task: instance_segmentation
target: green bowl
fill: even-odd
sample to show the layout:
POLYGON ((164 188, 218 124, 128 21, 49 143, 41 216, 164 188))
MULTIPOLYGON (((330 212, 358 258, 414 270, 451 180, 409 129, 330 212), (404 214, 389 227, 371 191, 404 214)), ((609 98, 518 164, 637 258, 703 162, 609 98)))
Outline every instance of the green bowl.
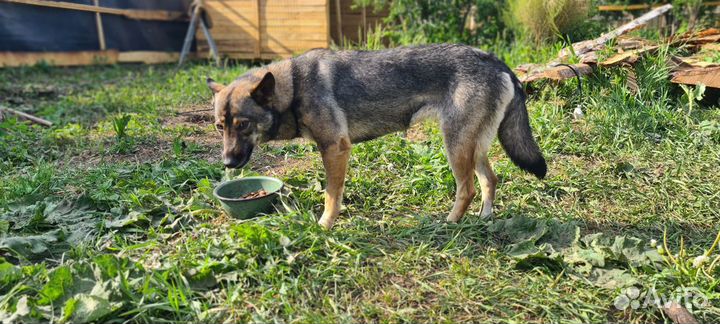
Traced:
POLYGON ((270 210, 273 202, 277 199, 279 191, 283 188, 283 182, 277 178, 262 176, 253 176, 224 182, 218 185, 214 190, 214 195, 220 202, 225 211, 231 216, 235 218, 244 219, 253 218, 259 214, 270 210), (247 199, 239 198, 249 193, 263 189, 269 194, 262 197, 247 199))

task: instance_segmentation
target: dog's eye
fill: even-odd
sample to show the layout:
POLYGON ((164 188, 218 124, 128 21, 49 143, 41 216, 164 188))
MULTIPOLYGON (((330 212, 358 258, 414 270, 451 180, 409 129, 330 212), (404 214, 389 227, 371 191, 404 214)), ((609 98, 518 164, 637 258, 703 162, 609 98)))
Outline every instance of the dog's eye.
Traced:
POLYGON ((215 123, 214 125, 216 129, 219 133, 222 133, 224 126, 220 123, 215 123))
POLYGON ((242 130, 246 129, 249 125, 249 121, 246 120, 242 121, 241 121, 235 125, 238 125, 236 126, 238 130, 242 130))

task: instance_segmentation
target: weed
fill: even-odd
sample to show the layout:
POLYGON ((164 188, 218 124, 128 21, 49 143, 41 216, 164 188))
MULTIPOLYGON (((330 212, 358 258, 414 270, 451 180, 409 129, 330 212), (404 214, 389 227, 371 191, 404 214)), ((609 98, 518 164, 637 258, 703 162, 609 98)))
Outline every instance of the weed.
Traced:
POLYGON ((692 88, 686 85, 682 84, 680 86, 684 92, 684 96, 687 101, 687 114, 686 121, 689 128, 691 125, 691 120, 689 116, 691 115, 694 107, 697 101, 701 101, 703 98, 705 90, 705 85, 701 84, 697 86, 692 88))
POLYGON ((113 119, 113 121, 112 125, 116 135, 116 139, 119 141, 125 140, 127 137, 126 129, 132 117, 131 115, 123 115, 113 119))

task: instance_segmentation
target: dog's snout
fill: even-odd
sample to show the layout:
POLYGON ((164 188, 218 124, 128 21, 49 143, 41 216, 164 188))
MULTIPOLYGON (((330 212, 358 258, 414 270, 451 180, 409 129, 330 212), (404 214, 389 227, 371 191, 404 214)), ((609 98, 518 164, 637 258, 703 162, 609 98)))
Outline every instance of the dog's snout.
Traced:
POLYGON ((226 168, 238 168, 240 163, 240 160, 234 157, 225 157, 223 160, 223 162, 226 168))

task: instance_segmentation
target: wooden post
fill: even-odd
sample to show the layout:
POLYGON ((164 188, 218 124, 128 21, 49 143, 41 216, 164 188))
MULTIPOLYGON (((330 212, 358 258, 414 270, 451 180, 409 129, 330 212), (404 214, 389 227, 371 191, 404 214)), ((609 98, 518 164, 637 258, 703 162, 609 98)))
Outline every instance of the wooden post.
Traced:
POLYGON ((220 66, 221 63, 219 53, 216 45, 213 38, 210 33, 206 23, 204 17, 201 15, 199 19, 199 23, 202 30, 208 43, 209 48, 210 46, 211 53, 215 61, 216 65, 216 66, 220 66))
POLYGON ((197 26, 198 17, 200 13, 200 7, 201 7, 200 3, 196 3, 193 11, 187 33, 186 34, 183 45, 178 64, 178 68, 183 64, 189 52, 194 36, 197 26))
POLYGON ((256 44, 254 52, 256 58, 259 59, 261 56, 261 16, 260 1, 262 0, 257 0, 255 1, 256 7, 256 19, 257 23, 256 40, 256 44))
MULTIPOLYGON (((95 12, 96 18, 96 24, 100 49, 102 51, 106 50, 106 45, 104 31, 102 23, 101 13, 99 12, 95 12)), ((99 8, 99 0, 93 0, 95 6, 99 8)))
POLYGON ((367 42, 367 20, 366 9, 365 5, 363 5, 362 10, 362 16, 361 14, 362 22, 362 37, 363 39, 361 41, 367 42))
POLYGON ((341 4, 341 0, 335 0, 336 8, 336 18, 337 30, 338 44, 342 44, 344 39, 343 35, 342 16, 341 4))

